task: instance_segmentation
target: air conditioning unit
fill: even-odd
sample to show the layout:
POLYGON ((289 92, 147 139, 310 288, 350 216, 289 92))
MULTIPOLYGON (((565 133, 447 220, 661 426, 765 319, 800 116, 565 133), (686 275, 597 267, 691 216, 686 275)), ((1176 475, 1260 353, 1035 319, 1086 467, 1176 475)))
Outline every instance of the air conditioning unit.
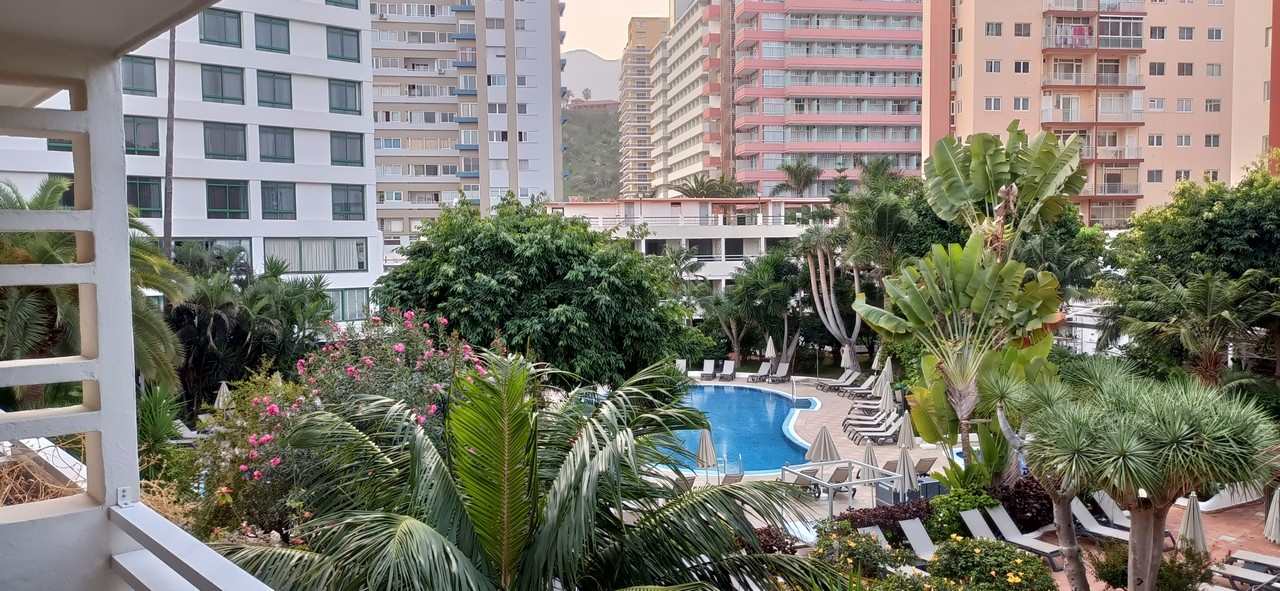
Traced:
POLYGON ((386 15, 385 13, 380 12, 378 17, 380 21, 385 21, 387 20, 386 15))

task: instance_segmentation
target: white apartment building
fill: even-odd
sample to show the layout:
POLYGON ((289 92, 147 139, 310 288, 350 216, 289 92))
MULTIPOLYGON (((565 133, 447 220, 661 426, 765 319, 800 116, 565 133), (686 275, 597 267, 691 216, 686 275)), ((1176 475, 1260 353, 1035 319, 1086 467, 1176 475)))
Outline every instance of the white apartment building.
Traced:
POLYGON ((414 240, 423 220, 437 216, 442 203, 457 203, 461 197, 486 210, 509 191, 527 203, 536 196, 561 196, 564 171, 560 80, 563 63, 560 57, 562 4, 548 0, 460 0, 452 4, 370 3, 373 32, 373 93, 375 128, 374 151, 377 173, 378 224, 384 235, 383 255, 389 267, 403 260, 394 250, 414 240))
MULTIPOLYGON (((173 230, 176 241, 246 247, 257 271, 269 256, 284 260, 293 272, 326 275, 337 305, 335 320, 358 320, 368 302, 369 288, 382 272, 382 260, 368 255, 381 239, 375 221, 371 80, 368 16, 357 0, 225 0, 177 26, 173 230)), ((128 200, 159 235, 161 229, 168 77, 168 35, 163 34, 121 59, 128 200)), ((68 141, 0 137, 0 178, 12 179, 27 194, 49 175, 69 175, 74 169, 68 141)), ((49 100, 52 106, 66 108, 66 93, 49 100)))

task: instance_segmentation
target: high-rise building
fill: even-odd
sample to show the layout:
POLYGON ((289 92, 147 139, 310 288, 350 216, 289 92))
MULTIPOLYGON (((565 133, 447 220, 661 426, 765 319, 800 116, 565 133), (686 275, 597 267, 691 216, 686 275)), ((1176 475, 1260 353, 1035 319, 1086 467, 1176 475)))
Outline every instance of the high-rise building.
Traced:
POLYGON ((1231 167, 1230 182, 1237 182, 1241 177, 1245 166, 1257 161, 1262 154, 1280 147, 1280 101, 1271 101, 1271 80, 1277 78, 1276 68, 1280 68, 1280 46, 1273 42, 1272 35, 1280 17, 1280 10, 1275 10, 1272 2, 1246 2, 1234 2, 1234 33, 1232 37, 1233 54, 1229 62, 1231 66, 1232 95, 1230 103, 1232 127, 1230 133, 1231 167))
POLYGON ((564 175, 561 104, 561 3, 550 0, 460 0, 452 5, 377 3, 369 4, 373 33, 373 97, 376 134, 374 145, 377 174, 378 222, 384 234, 386 262, 393 266, 400 258, 391 251, 413 240, 423 219, 437 216, 441 203, 454 203, 461 195, 485 211, 510 191, 526 203, 540 195, 560 197, 564 175))
MULTIPOLYGON (((382 272, 381 258, 369 255, 380 239, 374 219, 373 135, 368 17, 357 0, 225 0, 176 27, 173 232, 176 241, 244 247, 257 271, 269 257, 284 261, 292 274, 325 274, 337 305, 335 319, 358 320, 368 302, 368 288, 382 272)), ((162 35, 121 59, 128 200, 158 235, 162 230, 168 76, 168 35, 162 35)), ((0 178, 10 179, 29 193, 47 176, 73 172, 70 141, 4 138, 0 143, 0 178)), ((54 108, 66 105, 66 98, 54 97, 54 108)))
MULTIPOLYGON (((855 2, 800 0, 781 0, 774 2, 741 2, 735 11, 736 28, 734 140, 736 179, 765 195, 786 178, 777 167, 800 156, 824 169, 823 180, 811 189, 807 196, 827 196, 838 166, 852 169, 859 160, 873 156, 888 156, 894 167, 912 173, 920 168, 922 95, 922 3, 918 0, 870 0, 855 2)), ((856 168, 847 174, 856 179, 856 168)))
POLYGON ((650 184, 660 198, 676 195, 671 187, 697 175, 719 176, 732 173, 732 136, 723 132, 733 114, 725 108, 728 100, 722 93, 729 92, 732 57, 731 46, 723 42, 726 25, 721 20, 731 16, 722 12, 723 0, 679 0, 672 3, 673 10, 671 24, 652 54, 650 83, 653 99, 650 121, 654 163, 650 184))
POLYGON ((1237 31, 1234 11, 1243 3, 1220 0, 1039 0, 1020 2, 925 3, 925 37, 930 41, 925 60, 925 140, 928 145, 950 133, 960 138, 979 131, 1001 133, 1016 118, 1030 131, 1049 130, 1061 136, 1078 134, 1084 138, 1083 166, 1088 170, 1088 184, 1078 200, 1085 222, 1106 227, 1121 227, 1136 210, 1165 202, 1176 180, 1227 179, 1232 163, 1232 78, 1242 70, 1232 62, 1237 31))
POLYGON ((657 45, 669 29, 670 19, 663 17, 633 17, 628 24, 628 34, 619 84, 620 110, 621 197, 645 197, 650 191, 653 172, 653 155, 654 145, 651 134, 651 113, 655 89, 651 86, 652 60, 657 45))

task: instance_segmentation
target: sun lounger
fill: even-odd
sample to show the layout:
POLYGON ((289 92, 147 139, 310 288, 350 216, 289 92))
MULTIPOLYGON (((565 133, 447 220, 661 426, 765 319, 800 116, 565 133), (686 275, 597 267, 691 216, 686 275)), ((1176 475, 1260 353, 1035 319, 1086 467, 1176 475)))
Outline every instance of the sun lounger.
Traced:
POLYGON ((723 478, 720 483, 721 485, 730 484, 735 484, 741 482, 743 478, 743 474, 739 473, 733 474, 726 474, 723 478))
MULTIPOLYGON (((839 485, 846 484, 851 482, 851 471, 849 467, 845 466, 840 466, 835 469, 832 474, 827 483, 831 485, 839 485)), ((856 496, 856 489, 852 486, 842 486, 836 487, 832 486, 831 490, 833 494, 841 492, 849 492, 852 496, 856 496)))
POLYGON ((1095 501, 1106 516, 1110 524, 1115 527, 1126 530, 1130 530, 1130 522, 1129 518, 1125 513, 1111 497, 1102 491, 1097 491, 1092 495, 1095 501))
POLYGON ((996 525, 1002 536, 1010 543, 1032 552, 1047 559, 1054 570, 1061 570, 1054 562, 1054 557, 1061 557, 1061 549, 1057 546, 1021 532, 1003 506, 999 506, 985 508, 988 514, 996 525))
POLYGON ((1247 565, 1251 564, 1265 568, 1268 572, 1275 574, 1280 573, 1280 557, 1273 556, 1249 551, 1237 550, 1230 555, 1226 562, 1229 564, 1241 562, 1247 565))
POLYGON ((699 377, 703 380, 714 380, 717 374, 714 369, 715 361, 709 359, 704 361, 703 367, 699 377))
POLYGON ((726 360, 723 364, 722 370, 719 375, 719 380, 724 381, 732 381, 736 379, 736 375, 735 360, 726 360))
MULTIPOLYGON (((1084 534, 1096 539, 1106 538, 1127 543, 1129 542, 1129 532, 1112 527, 1102 525, 1079 499, 1073 499, 1072 504, 1072 513, 1076 521, 1080 523, 1084 534)), ((1164 537, 1169 542, 1165 545, 1164 552, 1176 548, 1176 541, 1172 534, 1166 530, 1164 537)))
POLYGON ((915 518, 903 521, 899 521, 899 525, 901 526, 909 544, 914 552, 922 561, 927 562, 933 558, 936 548, 925 528, 918 518, 915 518))
MULTIPOLYGON (((1020 534, 1016 537, 1011 538, 1006 536, 1005 541, 1010 544, 1032 553, 1047 560, 1052 570, 1056 572, 1062 570, 1062 566, 1055 562, 1054 557, 1061 557, 1061 549, 1055 545, 1020 534)), ((979 510, 975 509, 961 512, 961 516, 972 536, 985 539, 997 539, 979 510)))
POLYGON ((776 372, 764 379, 768 383, 777 383, 786 382, 791 380, 789 364, 787 361, 779 364, 776 372))
POLYGON ((843 375, 835 380, 820 380, 815 386, 821 391, 828 392, 836 390, 841 387, 847 387, 852 385, 854 381, 860 377, 861 373, 854 370, 847 370, 843 375))
POLYGON ((676 359, 675 361, 676 369, 683 375, 687 375, 687 359, 676 359))
POLYGON ((785 530, 805 545, 811 546, 817 543, 817 535, 813 523, 802 521, 792 521, 784 524, 785 530))
MULTIPOLYGON (((891 549, 883 532, 879 526, 875 525, 858 529, 859 533, 866 535, 872 535, 879 541, 884 548, 891 549)), ((915 567, 909 566, 903 566, 892 569, 895 572, 909 576, 929 576, 927 573, 915 567)))
POLYGON ((904 417, 900 415, 887 425, 880 429, 869 429, 859 430, 850 437, 856 443, 868 442, 878 444, 896 442, 900 429, 904 417))
POLYGON ((1259 589, 1276 589, 1278 576, 1267 573, 1229 564, 1212 566, 1213 572, 1226 579, 1237 589, 1247 589, 1251 591, 1259 589))
POLYGON ((680 476, 675 482, 675 488, 677 492, 682 494, 691 491, 695 482, 696 476, 680 476))
MULTIPOLYGON (((788 483, 810 494, 814 493, 816 489, 815 482, 819 480, 818 475, 820 468, 815 467, 801 470, 794 480, 788 483)), ((780 478, 777 480, 785 482, 780 478)))
POLYGON ((918 476, 926 476, 930 473, 933 466, 938 458, 930 457, 920 459, 916 463, 914 469, 918 476))
POLYGON ((859 430, 878 430, 889 424, 893 419, 893 413, 888 411, 883 411, 876 415, 860 417, 847 418, 842 421, 842 428, 847 434, 851 434, 859 430))
POLYGON ((761 365, 757 373, 747 375, 747 382, 759 382, 764 380, 770 375, 771 367, 771 361, 764 361, 761 365))
POLYGON ((861 384, 845 386, 837 388, 838 395, 846 398, 863 397, 869 397, 873 386, 879 375, 870 375, 865 378, 861 384))
POLYGON ((1199 585, 1198 590, 1201 591, 1237 591, 1230 588, 1208 583, 1204 583, 1199 585))

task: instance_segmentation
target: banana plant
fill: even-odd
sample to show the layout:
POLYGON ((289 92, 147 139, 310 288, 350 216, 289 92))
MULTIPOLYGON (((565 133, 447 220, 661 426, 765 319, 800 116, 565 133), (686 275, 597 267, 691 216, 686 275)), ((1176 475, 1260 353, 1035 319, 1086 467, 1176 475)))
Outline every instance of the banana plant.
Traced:
POLYGON ((1042 131, 1031 139, 1015 119, 1009 126, 1007 144, 994 134, 982 133, 971 135, 964 144, 949 136, 938 141, 924 164, 925 196, 932 209, 941 218, 947 221, 963 218, 973 232, 984 236, 989 247, 996 251, 1001 261, 1008 261, 1023 236, 1058 219, 1066 210, 1071 198, 1080 194, 1086 183, 1085 170, 1079 165, 1084 139, 1074 134, 1061 143, 1055 134, 1042 131))
POLYGON ((1058 310, 1062 302, 1057 278, 1049 272, 1029 273, 1025 264, 1015 261, 1000 261, 995 252, 984 249, 984 237, 974 232, 965 245, 934 246, 929 255, 903 268, 900 274, 885 281, 886 296, 901 315, 867 304, 865 294, 858 295, 853 308, 881 336, 889 340, 915 339, 937 360, 936 367, 946 386, 946 398, 959 421, 959 434, 966 457, 972 457, 968 429, 979 401, 977 379, 987 355, 1010 345, 1027 346, 1037 342, 1065 317, 1058 310))

